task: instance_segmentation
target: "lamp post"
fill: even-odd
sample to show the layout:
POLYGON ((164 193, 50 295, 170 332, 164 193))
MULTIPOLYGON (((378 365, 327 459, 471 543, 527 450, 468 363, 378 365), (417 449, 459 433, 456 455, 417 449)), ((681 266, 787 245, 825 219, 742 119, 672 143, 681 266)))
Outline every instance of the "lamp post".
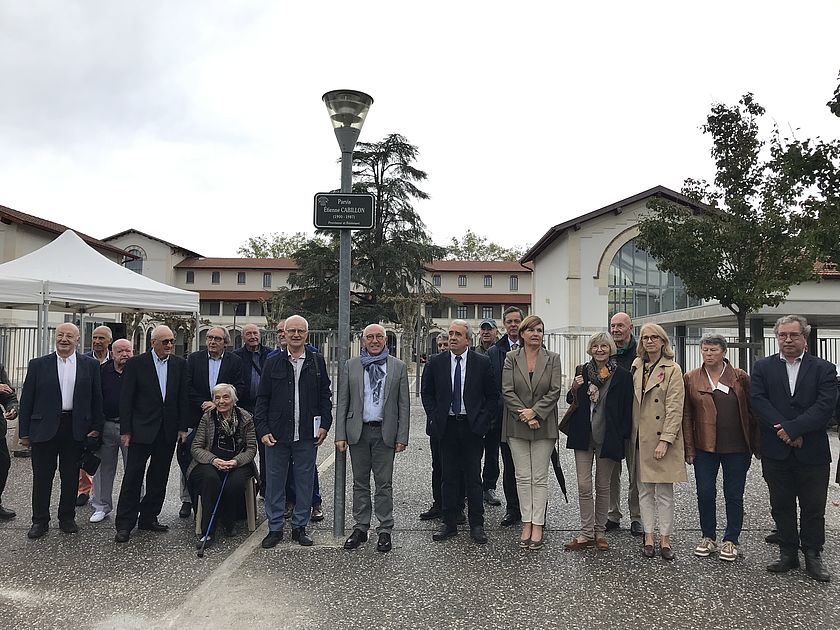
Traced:
MULTIPOLYGON (((327 108, 341 152, 341 193, 352 193, 352 159, 353 151, 373 99, 365 93, 352 90, 334 90, 324 94, 322 99, 327 108)), ((350 278, 351 256, 351 229, 341 229, 339 256, 338 362, 341 369, 349 358, 350 338, 350 278)), ((334 507, 334 536, 340 537, 344 536, 345 514, 346 474, 346 452, 336 452, 335 465, 334 507)), ((342 375, 339 369, 339 380, 342 375)))

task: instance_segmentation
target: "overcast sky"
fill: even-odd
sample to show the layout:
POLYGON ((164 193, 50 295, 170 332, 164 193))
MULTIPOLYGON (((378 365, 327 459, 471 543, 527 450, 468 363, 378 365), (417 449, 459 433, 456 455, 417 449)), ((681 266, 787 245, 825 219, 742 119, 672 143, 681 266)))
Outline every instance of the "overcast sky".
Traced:
POLYGON ((713 177, 709 138, 698 131, 713 101, 733 103, 750 90, 785 132, 798 127, 800 136, 838 137, 840 124, 824 105, 837 85, 840 3, 834 2, 548 2, 279 2, 267 0, 144 0, 9 0, 0 4, 0 204, 58 222, 100 238, 133 227, 210 256, 232 256, 248 236, 272 231, 312 231, 312 195, 339 187, 338 147, 321 96, 330 89, 349 88, 365 91, 375 99, 360 139, 371 142, 397 131, 421 149, 417 166, 430 174, 424 188, 432 198, 416 205, 436 242, 470 229, 508 246, 534 243, 550 226, 661 184, 678 190, 686 177, 713 177))

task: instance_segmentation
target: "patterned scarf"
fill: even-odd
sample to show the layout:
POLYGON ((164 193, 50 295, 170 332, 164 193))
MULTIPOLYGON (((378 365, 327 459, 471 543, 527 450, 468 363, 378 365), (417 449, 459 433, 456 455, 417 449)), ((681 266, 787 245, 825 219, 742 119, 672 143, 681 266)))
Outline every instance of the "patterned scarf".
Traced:
POLYGON ((226 418, 216 410, 212 411, 223 433, 229 436, 234 436, 239 426, 240 420, 237 406, 233 406, 230 413, 230 417, 226 418))
POLYGON ((610 357, 605 367, 599 369, 594 359, 590 360, 587 364, 587 376, 589 383, 588 391, 587 392, 591 402, 597 405, 599 400, 600 393, 600 389, 612 375, 617 368, 617 362, 614 357, 610 357))
POLYGON ((378 405, 382 394, 382 388, 385 378, 385 371, 382 366, 385 364, 389 355, 389 351, 387 345, 379 355, 371 355, 366 348, 362 348, 360 357, 362 365, 367 374, 372 392, 373 402, 378 405))

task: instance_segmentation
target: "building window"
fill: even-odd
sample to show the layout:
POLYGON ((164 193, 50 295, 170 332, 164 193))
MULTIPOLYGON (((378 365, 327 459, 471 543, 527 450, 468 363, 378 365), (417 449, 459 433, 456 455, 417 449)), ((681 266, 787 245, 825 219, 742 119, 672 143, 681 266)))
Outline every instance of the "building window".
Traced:
POLYGON ((440 287, 441 285, 441 278, 440 274, 434 274, 432 278, 432 283, 434 287, 440 287))
POLYGON ((458 276, 458 287, 467 287, 467 276, 463 274, 462 274, 458 276))
POLYGON ((492 305, 488 306, 482 306, 481 313, 481 319, 490 319, 494 318, 494 309, 492 305))
POLYGON ((434 318, 443 318, 443 307, 438 303, 434 303, 436 304, 427 305, 427 312, 429 317, 434 318))
POLYGON ((186 274, 186 284, 194 284, 195 276, 194 271, 187 271, 186 274))
POLYGON ((225 316, 246 316, 246 302, 233 302, 225 301, 223 304, 222 314, 225 316))
POLYGON ((246 284, 246 273, 244 272, 238 272, 237 277, 237 284, 243 285, 246 284))
POLYGON ((608 317, 622 311, 627 313, 632 318, 699 306, 700 300, 689 296, 682 281, 672 273, 663 272, 658 267, 656 261, 645 252, 635 246, 635 241, 631 240, 622 247, 612 260, 609 270, 609 308, 608 317))
POLYGON ((467 319, 467 306, 464 305, 456 307, 456 318, 459 319, 467 319))
POLYGON ((263 277, 263 287, 266 288, 271 288, 272 282, 272 274, 269 272, 264 272, 263 277))
POLYGON ((484 278, 484 288, 488 288, 492 287, 492 275, 485 275, 484 278))
POLYGON ((220 301, 200 301, 200 315, 216 316, 220 315, 220 301))
POLYGON ((214 284, 220 284, 220 272, 218 271, 213 271, 211 275, 211 283, 214 284))
POLYGON ((143 264, 147 254, 139 247, 129 247, 126 251, 136 258, 126 258, 123 264, 126 268, 139 274, 142 275, 143 271, 143 264))
POLYGON ((510 291, 515 292, 519 291, 518 275, 511 275, 510 278, 510 291))

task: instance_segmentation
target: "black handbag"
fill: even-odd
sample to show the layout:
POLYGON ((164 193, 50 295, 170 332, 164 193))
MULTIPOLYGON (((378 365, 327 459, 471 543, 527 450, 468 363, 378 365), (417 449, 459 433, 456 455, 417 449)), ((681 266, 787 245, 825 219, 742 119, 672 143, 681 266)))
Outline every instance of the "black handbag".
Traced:
MULTIPOLYGON (((578 399, 576 394, 573 401, 567 409, 559 423, 558 427, 559 431, 568 436, 571 420, 578 408, 578 399)), ((582 374, 583 365, 577 365, 575 372, 575 377, 576 377, 582 374)))

